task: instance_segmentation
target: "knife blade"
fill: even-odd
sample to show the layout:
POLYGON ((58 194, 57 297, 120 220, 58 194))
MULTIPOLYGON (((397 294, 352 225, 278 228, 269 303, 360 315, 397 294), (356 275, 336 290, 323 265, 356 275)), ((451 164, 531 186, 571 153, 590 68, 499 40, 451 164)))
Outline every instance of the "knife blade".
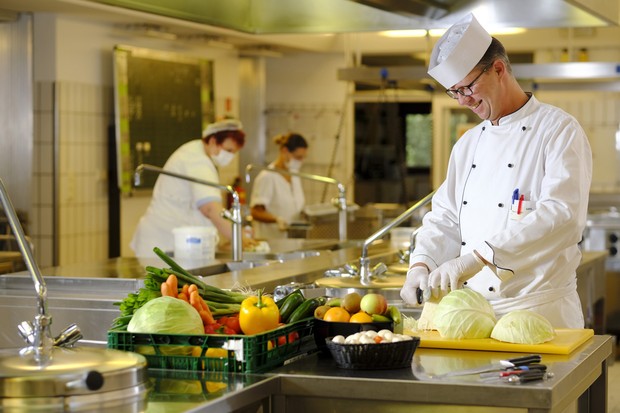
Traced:
POLYGON ((523 366, 536 363, 540 363, 541 359, 540 355, 535 354, 526 356, 504 360, 475 368, 452 371, 443 374, 431 376, 434 378, 442 378, 467 375, 477 374, 494 371, 499 371, 520 366, 523 366))

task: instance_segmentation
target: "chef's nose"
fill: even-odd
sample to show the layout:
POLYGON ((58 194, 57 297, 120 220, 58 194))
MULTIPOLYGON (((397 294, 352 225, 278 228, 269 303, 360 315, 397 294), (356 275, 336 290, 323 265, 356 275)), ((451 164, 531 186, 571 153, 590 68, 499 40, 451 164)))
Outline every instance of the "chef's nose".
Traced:
POLYGON ((460 106, 469 106, 473 100, 472 95, 466 96, 460 94, 460 93, 458 94, 457 95, 457 100, 460 106))

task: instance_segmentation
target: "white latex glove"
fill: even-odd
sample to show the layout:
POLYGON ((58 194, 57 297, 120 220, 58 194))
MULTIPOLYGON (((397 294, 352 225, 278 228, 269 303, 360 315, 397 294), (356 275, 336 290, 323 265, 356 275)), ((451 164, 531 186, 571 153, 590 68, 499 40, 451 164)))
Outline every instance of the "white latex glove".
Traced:
POLYGON ((432 289, 439 287, 443 291, 454 290, 462 287, 462 283, 478 273, 485 265, 483 261, 474 253, 470 253, 446 262, 430 273, 429 278, 429 284, 432 289))
POLYGON ((281 217, 277 217, 276 220, 276 222, 280 231, 287 231, 289 226, 288 223, 285 219, 281 217))
POLYGON ((426 290, 428 287, 429 270, 423 266, 415 266, 410 268, 409 267, 404 285, 400 292, 400 295, 404 302, 411 305, 419 305, 417 298, 417 289, 426 290))

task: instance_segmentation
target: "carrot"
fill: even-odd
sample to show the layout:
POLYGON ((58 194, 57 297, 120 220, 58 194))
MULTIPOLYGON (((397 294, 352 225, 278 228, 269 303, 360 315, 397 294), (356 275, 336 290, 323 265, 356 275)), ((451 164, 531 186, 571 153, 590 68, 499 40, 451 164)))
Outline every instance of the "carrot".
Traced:
POLYGON ((188 292, 191 293, 193 291, 198 291, 198 287, 194 284, 190 284, 188 288, 188 292))
POLYGON ((166 280, 166 284, 168 284, 170 295, 176 298, 178 294, 178 279, 175 274, 170 274, 166 280))
POLYGON ((169 287, 167 283, 163 282, 161 285, 160 289, 162 296, 170 296, 169 289, 169 287))
MULTIPOLYGON (((182 287, 182 293, 188 298, 190 293, 189 289, 189 285, 188 284, 184 284, 182 287)), ((189 301, 188 299, 187 301, 189 301)))
POLYGON ((190 303, 198 312, 203 320, 203 324, 211 324, 215 323, 213 316, 208 306, 204 301, 197 291, 192 291, 190 294, 190 303))
POLYGON ((187 295, 185 293, 181 292, 180 292, 177 297, 177 298, 185 301, 189 303, 189 299, 187 295))
POLYGON ((204 310, 200 310, 199 313, 203 322, 203 325, 215 324, 215 321, 213 317, 210 312, 204 310))

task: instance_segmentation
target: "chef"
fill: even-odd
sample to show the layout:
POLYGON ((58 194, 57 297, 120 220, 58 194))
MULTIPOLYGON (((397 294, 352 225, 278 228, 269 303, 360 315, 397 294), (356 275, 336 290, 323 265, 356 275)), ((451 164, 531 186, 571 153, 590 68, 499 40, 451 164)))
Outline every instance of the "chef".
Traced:
MULTIPOLYGON (((263 170, 257 175, 253 188, 250 205, 255 234, 258 239, 288 238, 288 226, 294 220, 299 218, 305 204, 305 198, 300 177, 270 172, 263 170)), ((287 133, 275 137, 274 142, 279 148, 278 157, 267 167, 295 172, 299 172, 307 155, 308 144, 305 138, 297 133, 287 133)))
POLYGON ((446 178, 433 197, 431 211, 425 215, 421 229, 417 235, 406 280, 400 294, 404 301, 413 304, 416 300, 416 289, 447 292, 465 286, 479 292, 491 302, 498 317, 512 310, 530 309, 544 316, 557 328, 584 328, 584 321, 576 286, 576 270, 582 257, 578 247, 586 221, 592 162, 591 152, 585 132, 574 118, 560 109, 538 101, 531 93, 523 91, 514 77, 503 45, 487 33, 471 13, 455 24, 444 34, 433 48, 428 73, 444 87, 448 95, 480 117, 482 122, 465 133, 455 144, 450 157, 446 178))
MULTIPOLYGON (((137 257, 155 257, 153 250, 156 246, 165 251, 172 251, 174 247, 173 228, 187 226, 214 226, 225 239, 232 239, 232 224, 221 216, 222 207, 222 194, 218 188, 195 183, 162 174, 158 176, 149 207, 140 220, 130 245, 137 257)), ((245 136, 241 122, 235 119, 226 118, 210 124, 204 130, 201 139, 192 140, 182 145, 169 157, 164 166, 165 170, 219 184, 218 167, 223 167, 229 164, 245 142, 245 136)), ((255 245, 256 240, 243 238, 244 247, 255 245)))

